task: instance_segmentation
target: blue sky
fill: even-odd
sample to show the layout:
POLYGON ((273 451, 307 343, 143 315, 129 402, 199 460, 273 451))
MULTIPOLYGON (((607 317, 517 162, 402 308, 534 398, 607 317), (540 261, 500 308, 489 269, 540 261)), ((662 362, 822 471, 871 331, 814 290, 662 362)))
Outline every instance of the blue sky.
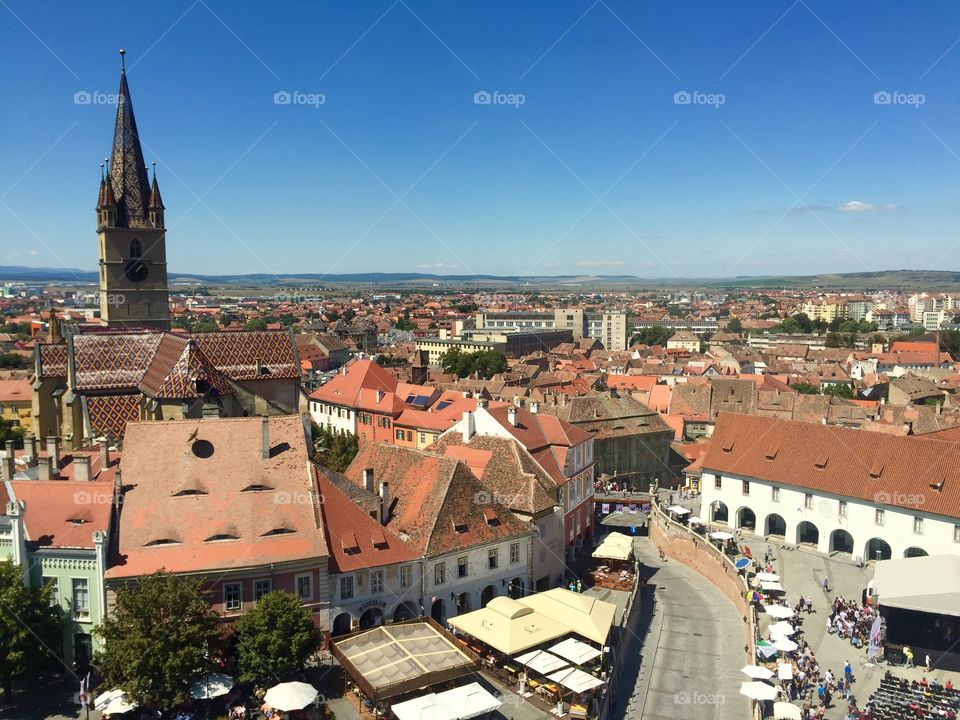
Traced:
POLYGON ((635 274, 643 277, 744 275, 918 268, 956 269, 960 255, 960 5, 950 2, 748 2, 726 3, 365 1, 300 3, 34 3, 5 0, 0 7, 0 135, 0 264, 96 267, 95 201, 100 163, 110 149, 114 108, 108 103, 119 82, 118 47, 123 47, 146 160, 156 162, 167 211, 170 270, 204 273, 415 271, 512 274, 635 274), (475 94, 487 92, 494 100, 477 104, 475 94), (274 102, 286 91, 290 104, 274 102))

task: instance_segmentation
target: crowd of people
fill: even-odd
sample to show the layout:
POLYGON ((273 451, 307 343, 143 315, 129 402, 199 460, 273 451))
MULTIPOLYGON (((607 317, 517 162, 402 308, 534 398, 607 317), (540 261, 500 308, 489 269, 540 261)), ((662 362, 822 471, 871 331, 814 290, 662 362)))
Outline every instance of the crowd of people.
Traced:
POLYGON ((827 632, 849 641, 852 646, 859 649, 868 646, 871 628, 878 613, 876 605, 868 594, 865 601, 860 603, 854 600, 845 600, 842 596, 837 596, 832 603, 831 612, 827 620, 827 632))

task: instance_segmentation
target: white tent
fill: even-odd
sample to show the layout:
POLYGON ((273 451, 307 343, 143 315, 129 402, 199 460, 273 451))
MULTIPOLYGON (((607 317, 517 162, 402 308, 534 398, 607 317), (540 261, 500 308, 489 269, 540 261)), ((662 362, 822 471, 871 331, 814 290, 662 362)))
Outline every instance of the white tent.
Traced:
POLYGON ((576 668, 567 668, 569 669, 559 671, 548 676, 551 681, 558 683, 575 692, 581 693, 597 687, 602 686, 604 682, 595 677, 576 668))
POLYGON ((797 630, 791 625, 783 620, 770 626, 768 630, 772 636, 779 636, 788 637, 794 634, 797 630))
POLYGON ((120 714, 132 711, 138 707, 126 694, 122 689, 114 689, 102 693, 97 696, 93 706, 95 710, 108 715, 120 714))
POLYGON ((776 687, 762 682, 754 681, 749 682, 744 682, 741 684, 740 693, 754 700, 772 700, 778 696, 779 692, 776 687))
POLYGON ((549 648, 552 654, 565 659, 576 665, 582 665, 591 661, 601 656, 601 651, 585 643, 574 638, 569 638, 549 648))
POLYGON ((450 710, 455 718, 466 720, 480 716, 498 709, 503 703, 485 689, 477 681, 466 685, 454 688, 436 695, 437 702, 450 710))
POLYGON ((778 619, 786 619, 793 616, 793 610, 787 607, 780 605, 771 604, 763 606, 766 612, 770 617, 778 619))
POLYGON ((458 720, 451 708, 438 701, 438 696, 433 693, 429 694, 400 703, 392 705, 391 710, 399 720, 458 720))
POLYGON ((741 672, 753 679, 764 680, 772 678, 774 674, 771 670, 765 667, 756 665, 748 665, 741 668, 741 672))
POLYGON ((793 678, 793 673, 792 666, 788 663, 779 663, 778 666, 778 670, 777 675, 780 680, 788 680, 793 678))
POLYGON ((691 513, 691 510, 682 506, 674 505, 668 507, 667 511, 681 516, 686 515, 691 513))
POLYGON ((877 562, 873 586, 882 606, 945 615, 960 616, 960 555, 937 555, 886 560, 877 562))
MULTIPOLYGON (((611 627, 618 611, 615 604, 600 600, 589 594, 574 592, 564 588, 556 588, 518 598, 516 602, 533 609, 538 613, 566 626, 568 631, 601 645, 605 644, 611 627)), ((551 638, 544 638, 521 649, 526 649, 551 638)), ((462 616, 458 616, 450 620, 451 625, 462 616)), ((484 640, 482 636, 474 636, 484 640)))
POLYGON ((711 539, 724 541, 732 539, 734 537, 731 533, 723 531, 717 531, 709 533, 709 536, 711 539))
POLYGON ((773 644, 776 649, 781 652, 793 652, 799 647, 797 643, 787 638, 782 637, 774 638, 773 644))
POLYGON ((632 548, 604 541, 596 548, 592 554, 594 558, 600 559, 629 560, 632 555, 632 548))
POLYGON ((194 699, 212 699, 226 694, 231 690, 234 685, 234 680, 229 676, 221 674, 211 674, 196 681, 192 684, 190 689, 191 695, 194 699))
POLYGON ((779 582, 781 578, 778 574, 774 573, 770 573, 763 571, 759 571, 755 576, 758 581, 779 582))
POLYGON ((775 702, 773 708, 775 720, 803 720, 801 708, 792 704, 784 702, 775 702))
POLYGON ((778 592, 782 593, 786 591, 779 582, 761 582, 760 585, 761 589, 766 592, 778 592))
POLYGON ((517 662, 534 671, 545 675, 551 672, 567 667, 569 663, 548 652, 540 650, 535 650, 514 658, 517 662))
POLYGON ((703 520, 697 516, 693 516, 689 518, 688 523, 691 525, 701 525, 705 524, 703 520))

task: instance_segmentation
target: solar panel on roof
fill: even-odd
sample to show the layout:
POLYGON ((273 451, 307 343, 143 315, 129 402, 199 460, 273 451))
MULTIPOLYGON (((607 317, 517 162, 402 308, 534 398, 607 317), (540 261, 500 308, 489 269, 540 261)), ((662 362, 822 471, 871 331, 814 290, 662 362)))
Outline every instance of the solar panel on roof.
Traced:
POLYGON ((444 400, 437 404, 436 409, 438 410, 442 410, 452 404, 452 401, 444 400))

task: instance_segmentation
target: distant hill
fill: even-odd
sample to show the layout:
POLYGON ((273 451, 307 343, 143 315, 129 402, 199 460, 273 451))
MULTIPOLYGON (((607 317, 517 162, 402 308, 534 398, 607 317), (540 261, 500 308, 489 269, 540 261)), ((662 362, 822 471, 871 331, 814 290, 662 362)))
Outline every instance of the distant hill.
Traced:
MULTIPOLYGON (((639 288, 644 287, 671 288, 714 287, 719 288, 798 288, 831 290, 870 290, 889 289, 912 290, 960 290, 960 271, 891 270, 887 271, 794 276, 740 276, 729 278, 641 278, 630 275, 567 275, 545 276, 443 275, 428 273, 352 273, 342 274, 294 273, 277 276, 264 273, 228 275, 213 275, 174 273, 169 274, 170 282, 253 287, 334 285, 339 284, 389 286, 410 286, 442 284, 463 284, 494 287, 546 287, 550 286, 639 288)), ((97 283, 98 272, 71 268, 63 269, 0 265, 0 281, 80 284, 97 283)))

